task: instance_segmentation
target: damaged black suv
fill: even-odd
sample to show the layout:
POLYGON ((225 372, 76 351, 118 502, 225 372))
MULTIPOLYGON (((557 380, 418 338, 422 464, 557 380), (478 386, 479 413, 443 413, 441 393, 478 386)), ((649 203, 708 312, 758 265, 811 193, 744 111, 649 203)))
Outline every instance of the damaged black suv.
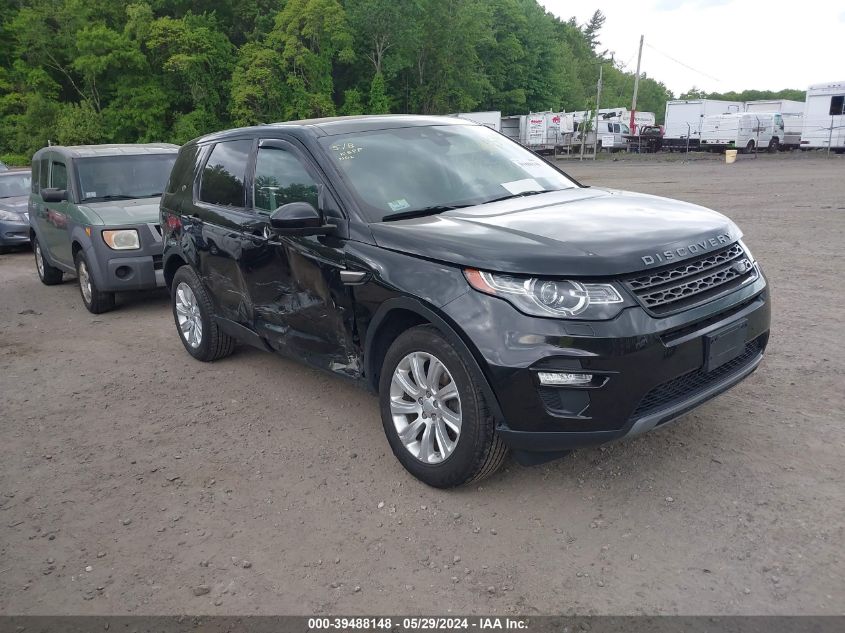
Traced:
POLYGON ((430 485, 449 488, 491 474, 511 448, 521 463, 537 463, 580 447, 636 435, 668 422, 741 381, 760 364, 769 335, 770 307, 766 281, 734 222, 711 210, 664 198, 581 186, 549 163, 488 128, 457 119, 413 116, 379 116, 312 120, 232 130, 192 140, 181 149, 161 204, 165 281, 170 288, 174 318, 185 349, 198 360, 213 361, 231 353, 236 341, 299 358, 310 364, 364 383, 378 393, 384 429, 393 452, 409 472, 430 485))

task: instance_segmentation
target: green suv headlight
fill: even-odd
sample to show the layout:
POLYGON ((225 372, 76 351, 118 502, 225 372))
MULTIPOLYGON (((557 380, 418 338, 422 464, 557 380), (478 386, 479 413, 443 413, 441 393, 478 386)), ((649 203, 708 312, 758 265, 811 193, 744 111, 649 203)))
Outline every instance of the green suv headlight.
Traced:
POLYGON ((102 230, 103 239, 108 246, 114 250, 131 250, 140 248, 139 236, 137 230, 133 229, 124 229, 120 230, 102 230))
POLYGON ((550 280, 485 272, 467 268, 464 273, 471 286, 481 292, 506 299, 518 309, 528 314, 545 317, 608 319, 618 314, 626 301, 612 284, 594 283, 585 283, 572 280, 550 280))

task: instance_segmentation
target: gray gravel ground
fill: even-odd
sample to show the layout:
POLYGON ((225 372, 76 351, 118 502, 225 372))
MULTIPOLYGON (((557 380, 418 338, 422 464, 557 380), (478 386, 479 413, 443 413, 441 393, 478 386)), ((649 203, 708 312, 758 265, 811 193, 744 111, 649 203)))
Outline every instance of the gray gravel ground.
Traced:
POLYGON ((728 168, 713 156, 682 164, 678 156, 564 164, 581 181, 680 198, 719 209, 740 223, 774 290, 774 319, 770 351, 760 370, 745 383, 669 427, 634 440, 577 452, 566 459, 530 469, 513 464, 483 485, 447 492, 427 488, 407 475, 390 453, 372 396, 339 379, 246 347, 215 365, 194 362, 180 346, 164 293, 123 298, 113 313, 94 317, 84 310, 72 279, 57 288, 40 285, 29 251, 0 256, 0 614, 279 613, 397 613, 845 614, 845 449, 843 414, 845 407, 845 256, 845 159, 798 155, 741 159, 728 168))

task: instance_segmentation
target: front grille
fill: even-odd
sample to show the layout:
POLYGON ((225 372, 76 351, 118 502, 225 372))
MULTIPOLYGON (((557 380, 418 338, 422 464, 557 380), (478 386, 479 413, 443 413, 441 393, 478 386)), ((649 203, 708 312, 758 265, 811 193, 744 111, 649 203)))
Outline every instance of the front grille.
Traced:
POLYGON ((710 372, 706 372, 703 367, 655 387, 644 396, 631 417, 635 419, 674 405, 690 398, 703 391, 712 385, 721 381, 749 365, 763 349, 764 335, 747 343, 742 354, 710 372))
POLYGON ((645 308, 654 314, 661 315, 687 308, 714 298, 756 277, 757 273, 755 268, 739 243, 734 243, 721 251, 670 267, 626 280, 626 284, 645 308))

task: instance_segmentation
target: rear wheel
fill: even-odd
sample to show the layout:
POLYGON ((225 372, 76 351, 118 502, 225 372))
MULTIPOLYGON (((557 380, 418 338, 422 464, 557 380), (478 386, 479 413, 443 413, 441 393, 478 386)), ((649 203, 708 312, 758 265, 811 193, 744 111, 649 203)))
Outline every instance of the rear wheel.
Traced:
POLYGON ((755 148, 755 144, 753 140, 749 140, 745 149, 745 154, 750 154, 754 153, 755 148))
POLYGON ((210 362, 230 355, 234 351, 235 340, 220 329, 213 317, 213 307, 210 297, 195 272, 188 266, 181 266, 174 276, 171 288, 171 297, 174 319, 183 345, 190 355, 203 362, 210 362))
POLYGON ((94 314, 99 314, 112 310, 115 305, 115 293, 111 292, 105 292, 98 289, 94 280, 91 274, 90 267, 84 252, 81 250, 76 253, 75 259, 77 278, 84 305, 88 311, 94 314))
POLYGON ((426 484, 440 488, 454 487, 489 476, 498 469, 509 451, 495 431, 495 424, 479 385, 455 348, 431 325, 414 327, 400 335, 389 348, 382 367, 379 388, 380 407, 384 429, 394 454, 408 471, 426 484))
POLYGON ((39 279, 46 285, 56 285, 61 283, 63 279, 63 271, 50 265, 45 258, 39 241, 37 237, 33 237, 33 250, 39 279))

